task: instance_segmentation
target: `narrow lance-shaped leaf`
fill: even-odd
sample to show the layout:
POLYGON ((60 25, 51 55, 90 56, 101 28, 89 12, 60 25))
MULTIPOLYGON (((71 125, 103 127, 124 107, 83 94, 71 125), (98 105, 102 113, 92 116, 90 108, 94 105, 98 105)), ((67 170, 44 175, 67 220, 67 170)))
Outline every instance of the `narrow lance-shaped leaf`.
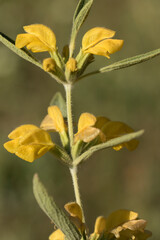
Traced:
POLYGON ((31 53, 24 48, 20 49, 15 46, 15 44, 14 40, 13 40, 4 34, 0 32, 0 41, 11 50, 24 59, 32 63, 41 68, 42 68, 42 66, 40 62, 34 57, 33 57, 31 53))
POLYGON ((93 153, 102 149, 105 149, 106 148, 115 146, 125 142, 131 141, 133 139, 141 136, 144 132, 144 130, 141 130, 136 132, 123 135, 123 136, 112 139, 104 143, 96 145, 92 147, 81 155, 76 159, 75 159, 73 163, 74 165, 78 165, 81 162, 89 158, 93 153))
POLYGON ((66 102, 65 101, 61 93, 59 92, 57 92, 53 97, 50 103, 50 106, 54 105, 58 106, 61 111, 64 118, 68 117, 67 116, 66 102))
POLYGON ((85 3, 83 7, 78 14, 75 19, 73 23, 73 31, 75 31, 76 35, 79 30, 81 26, 85 20, 88 14, 93 3, 93 0, 87 0, 89 1, 85 1, 85 3))
MULTIPOLYGON (((78 15, 85 5, 89 2, 91 1, 89 0, 80 0, 76 8, 73 18, 73 23, 75 21, 78 15)), ((93 1, 92 2, 93 4, 93 1)))
POLYGON ((75 12, 73 19, 73 23, 71 36, 70 45, 70 55, 71 57, 75 46, 75 40, 78 32, 81 26, 85 20, 88 15, 89 12, 93 3, 93 0, 80 0, 75 12))
POLYGON ((125 68, 141 63, 149 60, 159 55, 160 55, 160 49, 156 49, 156 50, 151 51, 144 54, 139 55, 129 58, 119 61, 105 67, 101 68, 100 69, 86 74, 81 76, 78 80, 78 81, 89 76, 90 76, 101 73, 109 72, 115 70, 117 70, 125 68))
POLYGON ((156 49, 156 50, 148 52, 144 54, 139 55, 129 58, 123 60, 110 65, 102 68, 98 70, 102 73, 106 72, 120 69, 132 66, 133 65, 134 65, 150 60, 150 59, 155 57, 159 55, 160 55, 160 49, 156 49))
POLYGON ((58 228, 64 233, 67 239, 74 240, 79 240, 81 239, 81 235, 80 234, 76 228, 71 222, 66 214, 59 208, 58 208, 56 204, 53 200, 48 194, 47 191, 42 183, 41 183, 37 174, 35 174, 33 180, 33 191, 36 199, 40 207, 47 215, 53 222, 56 226, 58 228))

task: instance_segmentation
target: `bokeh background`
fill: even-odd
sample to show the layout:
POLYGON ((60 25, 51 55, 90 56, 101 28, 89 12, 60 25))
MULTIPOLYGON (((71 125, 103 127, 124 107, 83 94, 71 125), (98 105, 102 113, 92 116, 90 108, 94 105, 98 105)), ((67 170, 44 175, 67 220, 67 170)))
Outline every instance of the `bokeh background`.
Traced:
MULTIPOLYGON (((133 67, 88 78, 76 84, 73 90, 73 102, 74 118, 76 122, 81 112, 90 112, 96 115, 103 115, 115 120, 126 122, 136 130, 144 128, 145 132, 136 151, 130 152, 124 149, 119 152, 109 149, 96 154, 79 168, 79 178, 81 193, 87 222, 92 232, 96 215, 107 215, 117 209, 127 208, 139 212, 141 218, 148 219, 148 227, 153 233, 153 239, 158 239, 160 235, 159 227, 160 217, 160 107, 160 85, 159 76, 160 57, 150 61, 133 67)), ((44 213, 39 209, 32 192, 32 177, 36 171, 61 208, 66 202, 74 200, 71 178, 68 169, 48 153, 43 157, 30 164, 7 152, 2 145, 7 139, 8 133, 19 125, 30 123, 39 125, 46 112, 49 102, 57 90, 64 94, 63 87, 59 85, 40 69, 20 58, 0 43, 0 131, 1 135, 0 154, 0 240, 7 240, 41 240, 48 239, 49 234, 53 231, 53 225, 44 213)), ((80 47, 82 35, 92 27, 103 26, 117 31, 116 36, 125 40, 124 48, 119 52, 111 56, 110 60, 100 57, 96 57, 96 61, 90 67, 89 71, 98 67, 107 65, 119 60, 159 48, 160 36, 159 28, 160 10, 160 0, 95 0, 89 16, 78 36, 77 51, 80 47)), ((0 30, 15 40, 17 34, 23 32, 22 26, 34 23, 42 23, 52 28, 56 34, 59 51, 69 41, 73 13, 78 0, 41 0, 37 1, 27 0, 0 0, 0 30)), ((45 53, 36 56, 42 59, 49 55, 45 53)))

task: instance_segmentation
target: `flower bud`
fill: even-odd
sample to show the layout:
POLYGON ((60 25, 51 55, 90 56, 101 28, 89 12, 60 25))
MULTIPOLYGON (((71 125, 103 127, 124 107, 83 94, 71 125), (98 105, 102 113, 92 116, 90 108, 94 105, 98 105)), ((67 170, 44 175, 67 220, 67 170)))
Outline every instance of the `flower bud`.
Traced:
POLYGON ((47 72, 54 72, 55 70, 56 65, 55 61, 51 58, 47 58, 43 60, 43 69, 47 72))
POLYGON ((75 72, 77 69, 77 61, 73 58, 69 58, 68 62, 67 60, 66 66, 67 70, 72 71, 70 72, 75 72))

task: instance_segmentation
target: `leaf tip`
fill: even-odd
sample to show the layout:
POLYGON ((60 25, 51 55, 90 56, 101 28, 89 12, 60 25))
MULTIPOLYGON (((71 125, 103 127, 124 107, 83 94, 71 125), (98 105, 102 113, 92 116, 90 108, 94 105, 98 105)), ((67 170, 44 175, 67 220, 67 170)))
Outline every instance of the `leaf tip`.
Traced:
POLYGON ((39 177, 37 173, 35 173, 33 177, 33 190, 35 186, 39 181, 39 177))

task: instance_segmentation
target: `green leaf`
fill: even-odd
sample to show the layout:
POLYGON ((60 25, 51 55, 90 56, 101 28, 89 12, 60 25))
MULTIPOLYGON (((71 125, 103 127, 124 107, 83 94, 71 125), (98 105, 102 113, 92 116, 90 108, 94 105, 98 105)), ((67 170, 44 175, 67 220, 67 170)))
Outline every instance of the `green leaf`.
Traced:
POLYGON ((75 33, 76 35, 79 30, 81 26, 85 20, 90 10, 93 3, 93 0, 80 0, 79 4, 74 15, 73 22, 73 31, 77 32, 75 33))
POLYGON ((90 10, 93 3, 93 0, 80 0, 76 9, 75 14, 74 12, 73 23, 71 37, 69 48, 70 50, 70 56, 71 58, 75 47, 75 40, 78 32, 81 26, 85 20, 88 15, 90 10))
POLYGON ((42 66, 40 62, 34 57, 33 57, 31 53, 24 48, 20 49, 15 46, 15 41, 10 38, 4 34, 0 32, 0 41, 6 46, 18 55, 24 59, 32 63, 41 68, 42 68, 42 66))
POLYGON ((50 106, 54 105, 58 106, 61 111, 64 118, 68 117, 67 116, 66 102, 65 101, 61 93, 59 92, 57 92, 53 97, 50 103, 50 106))
POLYGON ((33 191, 36 199, 40 207, 47 215, 56 226, 58 228, 64 233, 67 239, 74 240, 80 240, 81 238, 81 236, 79 232, 73 224, 69 219, 69 217, 58 207, 57 206, 53 199, 48 195, 47 191, 42 183, 41 183, 37 174, 35 174, 33 180, 33 191))
POLYGON ((150 60, 150 59, 155 57, 159 55, 160 55, 160 49, 156 49, 156 50, 148 52, 144 54, 139 55, 129 58, 123 60, 110 65, 102 68, 98 70, 98 71, 102 73, 111 71, 120 69, 129 67, 133 65, 134 65, 150 60))
POLYGON ((84 8, 87 3, 92 2, 91 5, 93 4, 93 0, 92 1, 90 0, 80 0, 75 11, 73 18, 73 21, 74 23, 77 17, 80 13, 80 11, 84 8))
POLYGON ((106 148, 115 146, 125 142, 131 141, 131 140, 141 136, 144 132, 144 130, 141 130, 136 132, 123 135, 123 136, 112 139, 104 143, 96 145, 92 147, 81 155, 76 159, 75 159, 73 163, 74 165, 78 165, 81 162, 89 158, 93 153, 102 149, 105 149, 106 148))
POLYGON ((144 54, 139 55, 129 58, 116 62, 112 64, 89 73, 83 75, 76 80, 78 81, 84 78, 101 73, 110 72, 108 71, 118 70, 124 68, 125 68, 141 63, 149 60, 159 55, 160 55, 160 49, 157 49, 150 52, 148 52, 144 54))

